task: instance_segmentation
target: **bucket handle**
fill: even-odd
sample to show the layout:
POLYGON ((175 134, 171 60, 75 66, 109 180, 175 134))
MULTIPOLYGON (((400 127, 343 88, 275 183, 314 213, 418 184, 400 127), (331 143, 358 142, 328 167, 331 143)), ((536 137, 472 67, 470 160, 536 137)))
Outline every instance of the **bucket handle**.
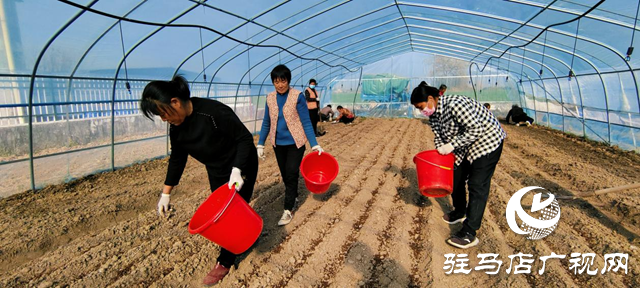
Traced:
POLYGON ((438 167, 442 169, 448 170, 452 170, 452 168, 436 164, 421 158, 417 156, 414 157, 424 162, 434 166, 438 167))
POLYGON ((228 202, 222 211, 218 213, 215 218, 214 217, 213 223, 215 223, 219 220, 226 210, 231 203, 233 199, 237 193, 236 188, 235 190, 235 186, 236 185, 232 186, 233 192, 232 196, 230 197, 228 202))

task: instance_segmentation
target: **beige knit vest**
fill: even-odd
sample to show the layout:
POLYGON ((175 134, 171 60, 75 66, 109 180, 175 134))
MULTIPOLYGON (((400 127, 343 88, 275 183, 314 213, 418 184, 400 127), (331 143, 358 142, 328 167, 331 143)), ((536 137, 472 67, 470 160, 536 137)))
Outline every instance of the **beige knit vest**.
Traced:
MULTIPOLYGON (((310 97, 311 98, 315 100, 319 100, 320 96, 316 89, 316 93, 314 93, 314 91, 307 87, 306 90, 309 93, 310 97)), ((317 101, 310 101, 312 102, 307 101, 307 106, 309 110, 313 109, 317 109, 318 107, 317 101)))
MULTIPOLYGON (((304 146, 307 140, 297 109, 297 101, 301 91, 291 88, 290 89, 286 101, 283 107, 283 114, 287 127, 293 138, 296 144, 297 148, 304 146)), ((269 135, 271 142, 274 147, 276 146, 275 140, 276 135, 279 111, 277 100, 277 92, 273 91, 267 95, 267 104, 269 109, 270 123, 270 130, 269 135)))

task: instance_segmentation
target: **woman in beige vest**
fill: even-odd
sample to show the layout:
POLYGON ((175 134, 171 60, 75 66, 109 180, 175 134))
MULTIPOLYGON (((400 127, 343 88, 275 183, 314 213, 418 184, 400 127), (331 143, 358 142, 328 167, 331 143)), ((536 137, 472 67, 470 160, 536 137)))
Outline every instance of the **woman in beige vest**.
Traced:
POLYGON ((324 136, 324 133, 318 133, 317 126, 318 121, 319 123, 319 102, 320 96, 319 92, 315 88, 318 82, 314 79, 309 79, 309 86, 305 90, 305 96, 312 126, 316 137, 324 136))
POLYGON ((291 72, 286 66, 281 64, 275 67, 270 74, 275 90, 268 95, 262 127, 257 147, 258 157, 264 160, 264 145, 268 135, 275 152, 278 164, 285 186, 285 196, 284 211, 278 225, 287 225, 292 219, 292 213, 298 193, 297 189, 298 185, 299 169, 304 154, 306 141, 310 143, 312 150, 321 154, 323 150, 317 142, 308 112, 307 101, 303 93, 289 86, 291 78, 291 72))

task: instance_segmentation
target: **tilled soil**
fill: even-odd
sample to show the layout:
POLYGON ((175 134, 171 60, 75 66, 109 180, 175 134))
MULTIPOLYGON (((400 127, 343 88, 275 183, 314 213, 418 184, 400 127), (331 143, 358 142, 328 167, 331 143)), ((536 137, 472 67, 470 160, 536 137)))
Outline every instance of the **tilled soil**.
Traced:
MULTIPOLYGON (((238 264, 222 282, 220 287, 303 287, 388 287, 519 287, 536 286, 639 287, 640 283, 638 259, 640 242, 640 191, 631 191, 569 201, 560 200, 561 218, 557 229, 548 237, 534 242, 511 231, 504 216, 507 202, 514 192, 526 186, 540 186, 557 195, 571 195, 640 181, 640 156, 578 139, 545 128, 505 126, 508 136, 501 159, 495 172, 482 226, 478 233, 480 245, 468 250, 455 249, 444 242, 461 224, 450 226, 441 220, 442 215, 451 210, 450 198, 424 198, 417 190, 417 179, 412 157, 419 151, 433 149, 433 135, 429 127, 416 119, 363 119, 351 125, 324 125, 329 134, 318 139, 324 149, 336 157, 340 165, 340 173, 327 193, 320 195, 309 194, 301 178, 299 184, 300 196, 293 221, 285 227, 276 226, 283 209, 284 190, 272 148, 266 148, 267 161, 261 161, 258 180, 251 204, 264 219, 264 229, 258 242, 238 259, 238 264), (478 253, 496 253, 503 263, 496 276, 473 270, 468 274, 447 274, 444 254, 468 254, 470 269, 479 265, 478 253), (577 274, 570 266, 570 253, 595 254, 591 270, 598 269, 597 275, 577 274), (628 253, 628 274, 622 271, 601 273, 606 253, 628 253), (510 254, 531 254, 534 261, 530 273, 514 274, 517 256, 511 264, 510 254), (567 257, 547 260, 543 275, 539 273, 543 263, 538 258, 553 253, 567 257)), ((191 158, 179 186, 171 196, 175 211, 169 219, 160 219, 154 211, 166 172, 167 158, 85 178, 67 184, 50 186, 35 193, 23 193, 0 200, 0 287, 39 287, 62 286, 87 287, 197 287, 214 264, 220 248, 199 235, 189 235, 187 226, 194 211, 209 194, 206 170, 191 158)))

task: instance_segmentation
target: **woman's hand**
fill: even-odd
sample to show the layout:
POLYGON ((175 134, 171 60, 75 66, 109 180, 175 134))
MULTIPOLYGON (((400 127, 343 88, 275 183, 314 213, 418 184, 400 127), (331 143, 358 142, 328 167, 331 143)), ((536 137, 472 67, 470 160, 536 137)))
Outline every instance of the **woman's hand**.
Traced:
POLYGON ((438 148, 437 149, 438 153, 442 155, 446 155, 451 153, 452 151, 453 153, 454 147, 453 148, 452 144, 449 143, 444 145, 443 145, 438 148))
POLYGON ((239 168, 233 167, 228 185, 229 189, 235 184, 235 187, 236 191, 240 191, 244 183, 244 179, 243 181, 241 174, 241 170, 239 168))
POLYGON ((160 216, 167 217, 169 216, 169 212, 170 194, 161 193, 161 197, 160 198, 157 207, 159 217, 160 216))
POLYGON ((263 160, 267 159, 266 158, 264 154, 264 145, 258 145, 256 147, 257 149, 257 153, 259 158, 263 160))
POLYGON ((324 151, 321 147, 320 145, 315 145, 317 146, 312 147, 312 151, 314 151, 318 152, 318 155, 321 155, 324 151))

